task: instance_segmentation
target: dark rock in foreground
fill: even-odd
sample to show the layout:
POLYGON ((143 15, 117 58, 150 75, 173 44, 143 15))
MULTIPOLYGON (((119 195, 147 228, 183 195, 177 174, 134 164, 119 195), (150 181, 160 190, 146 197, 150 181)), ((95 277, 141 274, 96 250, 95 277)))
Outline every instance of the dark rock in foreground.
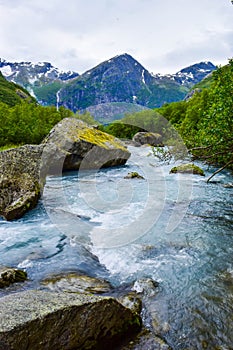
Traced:
POLYGON ((135 134, 133 138, 133 141, 138 143, 142 145, 148 144, 152 146, 163 146, 162 137, 160 134, 151 132, 139 132, 135 134))
POLYGON ((10 286, 12 283, 21 282, 25 281, 27 278, 27 274, 25 271, 17 269, 9 268, 11 267, 0 266, 0 288, 2 288, 10 286))
POLYGON ((0 350, 5 349, 18 350, 20 345, 20 350, 32 349, 37 350, 47 349, 51 350, 64 349, 114 349, 114 347, 120 340, 138 332, 141 327, 141 321, 140 317, 129 310, 112 298, 76 294, 35 291, 31 290, 4 297, 0 299, 0 350))
POLYGON ((118 139, 95 128, 88 125, 82 121, 75 118, 65 118, 53 128, 43 142, 44 147, 43 158, 43 162, 52 164, 49 170, 50 173, 60 173, 65 170, 92 169, 106 167, 116 166, 125 164, 130 156, 130 152, 125 148, 123 143, 118 139))
POLYGON ((194 174, 198 175, 205 176, 204 171, 199 167, 193 164, 183 164, 172 168, 170 171, 170 173, 177 173, 190 174, 194 174))

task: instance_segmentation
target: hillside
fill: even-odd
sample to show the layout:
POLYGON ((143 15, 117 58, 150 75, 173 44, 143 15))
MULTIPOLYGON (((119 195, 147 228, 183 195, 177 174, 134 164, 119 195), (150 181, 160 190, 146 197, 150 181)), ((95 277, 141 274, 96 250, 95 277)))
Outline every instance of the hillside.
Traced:
POLYGON ((7 80, 18 84, 27 89, 32 96, 35 96, 39 103, 43 105, 56 105, 56 97, 57 91, 69 81, 77 77, 79 74, 75 72, 71 71, 66 72, 58 69, 48 62, 40 62, 36 63, 28 62, 9 62, 3 59, 0 59, 0 70, 7 80))
POLYGON ((0 73, 0 102, 2 102, 10 106, 13 106, 25 100, 29 102, 35 102, 34 98, 31 97, 27 90, 18 85, 11 82, 8 82, 3 76, 1 72, 0 73))

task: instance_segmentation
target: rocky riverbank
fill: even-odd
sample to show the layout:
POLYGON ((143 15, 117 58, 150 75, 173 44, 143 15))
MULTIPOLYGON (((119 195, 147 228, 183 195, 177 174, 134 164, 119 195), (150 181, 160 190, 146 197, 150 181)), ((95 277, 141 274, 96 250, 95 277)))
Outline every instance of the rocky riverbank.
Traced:
MULTIPOLYGON (((0 298, 0 350, 18 350, 20 345, 20 350, 33 349, 37 350, 48 349, 110 349, 144 349, 143 345, 149 346, 148 349, 160 349, 169 350, 170 348, 158 335, 158 330, 154 330, 143 327, 141 314, 143 305, 147 299, 156 294, 157 283, 149 279, 138 281, 124 290, 116 290, 105 280, 87 276, 75 272, 50 276, 42 281, 39 289, 35 290, 19 291, 0 298)), ((20 283, 27 278, 26 272, 4 267, 1 276, 3 280, 7 273, 8 278, 7 283, 0 285, 6 288, 11 283, 20 283)))

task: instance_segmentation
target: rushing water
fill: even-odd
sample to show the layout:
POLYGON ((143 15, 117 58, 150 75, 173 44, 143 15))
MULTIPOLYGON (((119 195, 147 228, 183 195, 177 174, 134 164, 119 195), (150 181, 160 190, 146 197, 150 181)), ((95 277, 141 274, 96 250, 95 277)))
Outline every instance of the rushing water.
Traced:
MULTIPOLYGON (((126 166, 99 170, 66 174, 62 177, 48 177, 43 197, 38 206, 23 218, 13 222, 0 221, 0 264, 27 269, 30 281, 23 284, 21 288, 34 288, 39 286, 40 280, 52 273, 77 270, 93 276, 103 277, 117 287, 145 277, 149 277, 159 282, 158 294, 147 299, 149 313, 157 318, 161 333, 171 347, 175 349, 232 349, 233 343, 233 224, 233 189, 223 185, 232 181, 232 176, 227 171, 216 176, 213 183, 206 184, 206 178, 213 170, 205 168, 206 177, 201 177, 194 175, 177 175, 169 174, 170 165, 159 166, 153 156, 148 157, 149 148, 130 148, 132 155, 126 166), (144 176, 144 180, 123 178, 129 171, 137 171, 144 176)), ((0 292, 3 294, 19 290, 17 285, 0 292)))

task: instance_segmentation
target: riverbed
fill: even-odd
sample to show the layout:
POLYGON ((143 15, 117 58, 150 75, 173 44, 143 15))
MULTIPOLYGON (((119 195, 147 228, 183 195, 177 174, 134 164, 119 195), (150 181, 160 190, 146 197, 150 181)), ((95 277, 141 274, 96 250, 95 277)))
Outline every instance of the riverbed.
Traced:
POLYGON ((216 169, 199 163, 206 173, 205 177, 187 174, 168 174, 173 164, 161 164, 152 154, 149 147, 137 147, 129 146, 132 155, 125 166, 88 171, 66 173, 59 177, 51 176, 47 178, 43 196, 36 208, 17 221, 9 222, 0 219, 0 264, 26 269, 30 280, 21 285, 15 285, 0 292, 0 296, 9 293, 30 288, 38 288, 42 279, 54 273, 76 271, 108 280, 116 288, 132 284, 139 279, 150 278, 160 283, 156 294, 147 298, 147 308, 152 318, 156 317, 160 333, 173 349, 232 349, 233 341, 233 190, 225 185, 232 182, 232 174, 227 170, 215 176, 212 182, 206 183, 207 178, 216 169), (125 175, 136 170, 145 179, 126 179, 125 175))

